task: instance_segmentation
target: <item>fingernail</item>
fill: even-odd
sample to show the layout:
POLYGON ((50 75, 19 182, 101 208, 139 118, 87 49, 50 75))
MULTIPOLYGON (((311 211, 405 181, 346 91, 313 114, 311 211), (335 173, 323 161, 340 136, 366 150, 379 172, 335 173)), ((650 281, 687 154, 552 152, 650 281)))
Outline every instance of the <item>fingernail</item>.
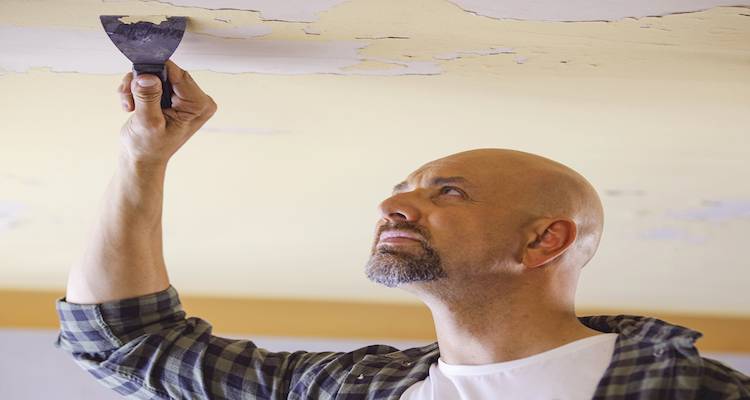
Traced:
POLYGON ((122 102, 122 108, 127 111, 129 108, 129 104, 126 102, 122 102))
POLYGON ((156 77, 150 76, 141 76, 140 78, 139 76, 137 82, 139 86, 144 87, 151 87, 157 84, 159 81, 156 77))

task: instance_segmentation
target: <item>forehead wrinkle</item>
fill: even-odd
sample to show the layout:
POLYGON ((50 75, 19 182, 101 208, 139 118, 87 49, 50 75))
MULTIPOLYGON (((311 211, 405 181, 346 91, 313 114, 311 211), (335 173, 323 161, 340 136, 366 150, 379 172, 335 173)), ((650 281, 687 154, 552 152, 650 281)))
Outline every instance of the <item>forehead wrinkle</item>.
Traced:
MULTIPOLYGON (((430 179, 428 185, 429 186, 439 186, 445 184, 453 184, 457 183, 466 186, 471 187, 475 187, 469 180, 464 177, 460 176, 450 176, 446 177, 438 176, 430 179)), ((400 192, 405 190, 409 185, 408 181, 403 181, 393 187, 393 192, 400 192)))

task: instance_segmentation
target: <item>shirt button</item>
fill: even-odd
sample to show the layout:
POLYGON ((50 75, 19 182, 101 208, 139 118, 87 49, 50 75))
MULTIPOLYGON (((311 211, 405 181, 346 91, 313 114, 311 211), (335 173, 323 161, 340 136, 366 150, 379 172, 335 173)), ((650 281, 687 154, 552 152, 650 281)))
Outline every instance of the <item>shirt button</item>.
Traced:
POLYGON ((364 375, 362 374, 361 374, 355 379, 360 380, 364 379, 364 375))
POLYGON ((408 362, 404 362, 403 365, 407 367, 411 367, 414 363, 411 361, 406 361, 408 362))
POLYGON ((654 350, 653 354, 655 357, 659 357, 663 355, 664 353, 664 349, 660 347, 654 350))

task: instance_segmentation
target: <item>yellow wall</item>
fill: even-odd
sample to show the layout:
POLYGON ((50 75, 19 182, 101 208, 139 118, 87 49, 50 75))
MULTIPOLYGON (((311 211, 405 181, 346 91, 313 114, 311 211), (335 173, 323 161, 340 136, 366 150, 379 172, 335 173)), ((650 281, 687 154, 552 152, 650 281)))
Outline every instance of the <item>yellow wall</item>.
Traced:
POLYGON ((245 298, 300 299, 417 304, 413 297, 369 283, 362 271, 370 246, 378 202, 412 170, 430 159, 473 147, 508 147, 538 153, 566 163, 588 177, 600 191, 606 207, 605 235, 598 254, 584 271, 577 299, 582 308, 653 310, 669 314, 750 317, 750 267, 737 253, 746 247, 750 205, 748 126, 750 121, 750 27, 747 7, 726 7, 662 17, 574 23, 502 20, 478 16, 443 1, 348 1, 322 11, 309 22, 266 21, 252 11, 207 9, 138 1, 0 1, 0 29, 9 34, 0 37, 0 285, 6 288, 61 291, 69 266, 82 254, 103 191, 115 165, 119 128, 126 117, 114 91, 129 66, 99 28, 97 15, 113 13, 187 15, 191 20, 189 35, 174 56, 217 101, 220 112, 173 159, 168 172, 164 212, 165 254, 173 284, 184 293, 245 298), (316 74, 305 68, 321 65, 316 74))
MULTIPOLYGON (((435 336, 431 315, 426 307, 419 305, 384 303, 287 299, 207 297, 207 296, 180 296, 189 316, 197 316, 209 321, 218 333, 267 336, 304 337, 386 340, 434 340, 435 336)), ((750 319, 727 316, 679 314, 638 310, 586 310, 579 310, 578 315, 606 315, 623 313, 656 317, 672 323, 689 327, 705 334, 697 343, 701 351, 750 353, 750 343, 747 339, 747 334, 750 330, 750 319)), ((51 291, 34 291, 0 290, 0 304, 13 305, 4 308, 0 318, 0 328, 33 328, 56 329, 58 324, 53 302, 63 293, 51 291)))

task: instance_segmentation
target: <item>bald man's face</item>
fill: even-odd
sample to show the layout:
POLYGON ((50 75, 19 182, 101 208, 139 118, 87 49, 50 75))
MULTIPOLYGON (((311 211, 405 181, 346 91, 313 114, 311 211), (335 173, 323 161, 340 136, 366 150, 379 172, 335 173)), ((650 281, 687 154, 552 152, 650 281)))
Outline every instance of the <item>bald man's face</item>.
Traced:
POLYGON ((475 155, 458 155, 429 163, 413 173, 403 182, 395 186, 392 196, 380 203, 381 219, 378 224, 371 256, 366 268, 367 275, 373 281, 391 286, 449 278, 456 279, 481 276, 499 268, 513 258, 513 254, 522 244, 521 226, 526 217, 515 205, 514 192, 522 182, 516 177, 499 169, 496 163, 475 155))

